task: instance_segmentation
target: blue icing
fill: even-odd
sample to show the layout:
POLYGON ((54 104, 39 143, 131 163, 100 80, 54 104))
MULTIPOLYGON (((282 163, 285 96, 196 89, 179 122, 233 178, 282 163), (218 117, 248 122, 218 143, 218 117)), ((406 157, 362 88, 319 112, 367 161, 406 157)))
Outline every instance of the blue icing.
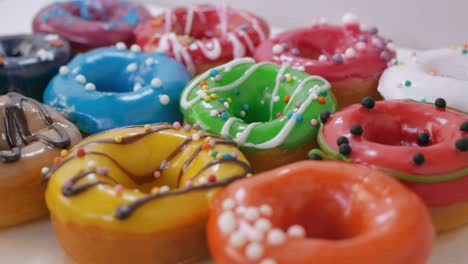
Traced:
POLYGON ((148 54, 126 50, 119 50, 115 48, 102 48, 78 55, 68 64, 68 74, 56 75, 49 84, 44 93, 44 102, 63 113, 85 133, 92 134, 113 128, 129 125, 181 121, 183 118, 178 105, 180 93, 191 78, 186 69, 177 61, 164 55, 156 54, 148 54), (78 74, 85 75, 87 82, 95 84, 96 90, 86 90, 84 85, 75 79, 78 74), (159 78, 163 85, 158 88, 151 86, 151 81, 155 78, 159 78), (129 65, 135 63, 137 67, 135 71, 129 73, 129 65), (140 81, 141 87, 138 91, 133 91, 136 81, 140 81), (144 62, 151 57, 155 63, 148 65, 144 62), (165 94, 170 98, 169 103, 163 100, 165 94))
POLYGON ((123 16, 122 16, 121 20, 128 23, 132 25, 134 25, 138 24, 139 20, 138 14, 137 12, 138 10, 136 6, 135 5, 131 5, 129 8, 128 13, 123 16))

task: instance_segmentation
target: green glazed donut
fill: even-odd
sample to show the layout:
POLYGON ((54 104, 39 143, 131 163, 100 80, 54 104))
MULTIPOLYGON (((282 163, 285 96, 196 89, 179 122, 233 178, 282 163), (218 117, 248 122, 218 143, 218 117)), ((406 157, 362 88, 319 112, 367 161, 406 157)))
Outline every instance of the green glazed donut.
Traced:
POLYGON ((181 96, 180 106, 186 120, 190 124, 197 124, 207 132, 234 140, 239 144, 242 150, 249 152, 276 149, 292 149, 304 144, 314 143, 316 138, 319 126, 319 117, 322 112, 334 112, 336 107, 336 101, 330 90, 330 84, 324 79, 318 76, 311 76, 299 70, 266 62, 256 64, 252 58, 241 58, 210 70, 198 76, 187 85, 181 96))

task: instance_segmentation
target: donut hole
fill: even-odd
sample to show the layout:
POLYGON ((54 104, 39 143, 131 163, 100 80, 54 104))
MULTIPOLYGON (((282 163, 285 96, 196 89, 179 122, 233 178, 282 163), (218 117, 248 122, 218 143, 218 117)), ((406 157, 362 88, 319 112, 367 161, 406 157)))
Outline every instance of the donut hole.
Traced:
MULTIPOLYGON (((87 58, 86 67, 81 67, 80 74, 85 75, 87 83, 92 83, 96 86, 96 91, 107 93, 123 93, 132 92, 136 82, 139 80, 142 86, 149 85, 143 81, 149 79, 145 76, 151 74, 149 70, 143 71, 136 70, 132 72, 127 71, 129 66, 137 61, 130 59, 119 53, 114 53, 107 56, 87 58), (110 79, 109 76, 113 76, 110 79)), ((137 64, 137 68, 141 66, 137 64)))
POLYGON ((423 132, 428 134, 430 137, 430 143, 424 146, 434 145, 445 140, 445 135, 441 134, 442 129, 441 125, 435 120, 431 122, 432 118, 426 114, 414 112, 410 115, 406 115, 378 114, 364 120, 363 131, 364 129, 363 137, 365 140, 384 145, 397 146, 420 147, 418 143, 418 135, 423 132))
POLYGON ((437 75, 449 78, 460 80, 468 80, 468 72, 467 61, 462 55, 456 54, 453 56, 438 56, 433 58, 425 63, 424 67, 426 72, 430 72, 436 70, 437 75))
POLYGON ((10 38, 5 38, 4 40, 0 41, 0 56, 5 57, 16 58, 28 56, 33 53, 36 49, 34 45, 27 39, 19 37, 12 37, 10 38))

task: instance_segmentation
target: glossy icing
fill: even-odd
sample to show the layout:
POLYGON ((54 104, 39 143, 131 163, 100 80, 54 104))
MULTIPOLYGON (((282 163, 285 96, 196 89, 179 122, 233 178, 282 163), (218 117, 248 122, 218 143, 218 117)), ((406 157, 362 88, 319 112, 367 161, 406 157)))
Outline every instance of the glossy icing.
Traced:
POLYGON ((266 62, 257 64, 250 57, 232 61, 224 65, 215 68, 198 76, 187 85, 182 94, 180 104, 186 120, 191 124, 197 124, 208 132, 235 140, 244 150, 262 150, 278 148, 292 148, 307 143, 313 142, 319 126, 311 124, 312 120, 316 120, 322 111, 335 111, 335 102, 333 94, 329 90, 329 83, 321 77, 308 75, 300 71, 266 62))
POLYGON ((166 52, 184 64, 192 74, 203 72, 207 66, 216 66, 225 63, 233 59, 252 55, 256 46, 262 41, 269 36, 269 27, 264 20, 251 14, 228 7, 223 11, 221 7, 210 5, 196 5, 198 6, 182 7, 167 11, 163 14, 145 23, 139 25, 136 31, 136 41, 147 52, 161 51, 166 52), (226 21, 228 22, 223 23, 223 13, 226 21), (223 32, 223 25, 226 31, 223 32))
POLYGON ((411 99, 419 101, 434 101, 437 97, 442 97, 446 99, 449 106, 468 113, 468 104, 466 99, 468 95, 467 89, 468 85, 468 46, 459 48, 432 50, 420 53, 405 61, 396 61, 395 66, 388 68, 380 78, 378 90, 385 99, 411 99))
POLYGON ((58 34, 69 41, 75 50, 85 50, 112 45, 120 41, 126 42, 130 46, 134 41, 133 31, 137 24, 151 17, 151 14, 142 5, 136 4, 123 0, 96 0, 92 1, 82 0, 68 0, 66 1, 56 1, 40 10, 36 15, 32 24, 34 32, 44 32, 58 34))
POLYGON ((47 183, 46 196, 47 204, 52 213, 62 222, 72 222, 120 232, 145 233, 160 232, 191 224, 192 220, 207 217, 208 202, 221 186, 252 172, 241 152, 236 149, 234 142, 208 135, 197 129, 187 126, 181 127, 178 122, 173 125, 161 124, 129 127, 112 130, 89 137, 83 141, 65 156, 62 162, 53 166, 46 174, 43 180, 47 183))
POLYGON ((78 55, 66 66, 61 68, 60 72, 49 84, 44 94, 44 101, 59 111, 78 126, 84 132, 90 134, 109 129, 129 125, 182 120, 182 116, 178 108, 178 102, 181 91, 190 79, 190 75, 182 65, 173 59, 161 54, 145 54, 136 50, 134 45, 131 50, 124 50, 124 43, 119 43, 116 48, 102 48, 78 55))
POLYGON ((372 264, 422 264, 427 262, 435 235, 428 212, 418 197, 384 173, 361 166, 332 162, 318 162, 306 161, 289 165, 236 182, 224 189, 213 201, 208 224, 208 241, 214 262, 226 264, 244 263, 249 264, 267 264, 346 263, 351 259, 353 263, 372 264), (373 250, 378 247, 385 250, 373 250))
POLYGON ((384 70, 389 62, 395 55, 393 44, 389 41, 378 35, 375 28, 366 30, 355 19, 349 20, 349 15, 344 15, 343 26, 331 25, 325 22, 315 23, 311 27, 285 31, 264 42, 256 49, 254 57, 258 61, 270 61, 281 65, 285 64, 291 67, 303 70, 309 74, 318 75, 331 82, 335 82, 353 78, 363 78, 378 77, 384 70))
POLYGON ((344 109, 334 114, 322 127, 318 137, 319 144, 327 158, 339 159, 355 163, 363 164, 383 170, 400 179, 414 191, 422 197, 425 202, 431 206, 440 206, 468 199, 467 191, 468 185, 468 152, 457 149, 456 142, 465 138, 465 142, 468 134, 460 129, 461 124, 468 121, 468 115, 450 109, 438 108, 431 104, 408 101, 377 101, 373 109, 369 109, 357 104, 344 109), (350 155, 340 155, 337 140, 340 136, 346 137, 351 148, 350 155), (359 124, 363 129, 362 137, 350 134, 350 127, 354 124, 359 124), (422 147, 417 138, 422 133, 429 135, 430 142, 422 147), (422 154, 424 158, 423 163, 419 164, 414 160, 415 155, 422 154))
POLYGON ((57 73, 59 66, 67 62, 71 54, 69 44, 65 41, 56 35, 35 34, 27 35, 22 35, 0 36, 0 95, 10 92, 16 92, 40 101, 42 101, 43 92, 49 80, 57 73))

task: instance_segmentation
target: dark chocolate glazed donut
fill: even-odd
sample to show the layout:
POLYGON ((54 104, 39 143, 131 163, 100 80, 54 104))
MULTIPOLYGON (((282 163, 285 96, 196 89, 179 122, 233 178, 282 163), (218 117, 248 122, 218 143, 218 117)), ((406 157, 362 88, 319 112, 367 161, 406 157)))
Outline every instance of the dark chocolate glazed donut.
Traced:
POLYGON ((10 92, 17 92, 40 101, 42 101, 42 95, 45 88, 50 79, 56 74, 60 66, 67 62, 71 53, 70 47, 67 42, 56 35, 34 34, 30 35, 12 35, 0 37, 0 95, 10 92))
POLYGON ((68 40, 75 51, 84 51, 98 47, 109 46, 121 41, 129 45, 134 42, 134 38, 133 31, 137 24, 147 19, 151 16, 148 10, 142 6, 123 0, 97 0, 93 1, 79 0, 72 0, 68 1, 56 2, 45 7, 37 13, 33 21, 33 28, 34 32, 44 32, 57 34, 68 40))

